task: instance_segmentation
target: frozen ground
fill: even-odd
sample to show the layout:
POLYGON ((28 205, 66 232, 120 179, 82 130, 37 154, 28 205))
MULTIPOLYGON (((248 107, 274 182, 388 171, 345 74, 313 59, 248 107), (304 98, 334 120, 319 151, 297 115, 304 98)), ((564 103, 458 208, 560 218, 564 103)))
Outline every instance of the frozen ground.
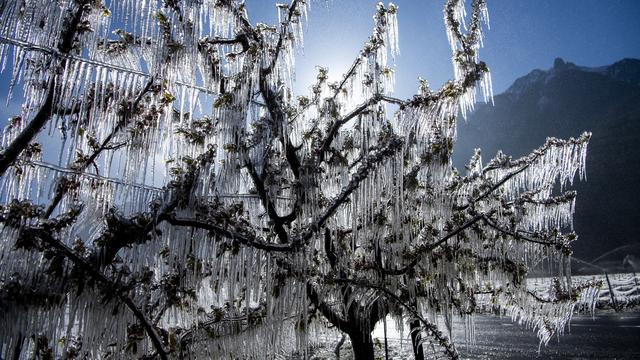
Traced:
POLYGON ((501 318, 485 316, 478 318, 476 323, 477 329, 476 346, 458 345, 463 358, 474 359, 494 359, 498 358, 513 359, 530 359, 534 358, 549 359, 640 359, 640 312, 626 313, 601 313, 593 317, 586 315, 575 315, 571 323, 570 331, 558 339, 551 340, 546 347, 542 347, 538 354, 538 341, 534 333, 511 322, 509 318, 501 318))
MULTIPOLYGON (((609 311, 599 311, 593 319, 590 315, 575 315, 569 331, 563 336, 552 340, 538 352, 538 340, 534 332, 511 322, 510 318, 485 315, 476 317, 476 345, 464 345, 464 333, 454 333, 462 359, 640 359, 640 311, 621 313, 616 313, 609 311)), ((389 342, 390 352, 389 359, 412 359, 409 339, 402 340, 395 338, 389 342)), ((313 359, 335 359, 333 348, 339 339, 328 339, 326 346, 316 350, 313 359)), ((352 358, 350 345, 348 341, 342 346, 341 360, 347 360, 352 358)), ((377 346, 376 354, 378 358, 385 359, 382 343, 377 346)))
MULTIPOLYGON (((595 316, 580 314, 574 315, 570 328, 559 338, 552 339, 546 347, 538 348, 539 342, 535 332, 512 322, 510 318, 487 315, 479 315, 475 317, 476 333, 475 344, 465 344, 464 328, 463 324, 454 325, 454 337, 456 345, 463 359, 640 359, 640 280, 636 274, 609 274, 611 285, 618 305, 622 307, 629 306, 625 312, 616 313, 611 310, 611 297, 604 275, 576 276, 572 279, 577 283, 593 280, 603 281, 595 316)), ((393 321, 389 320, 387 334, 389 341, 389 359, 413 359, 407 328, 403 334, 396 330, 393 321)), ((333 350, 340 338, 324 338, 322 347, 314 350, 314 359, 336 359, 333 350)), ((542 297, 548 297, 551 278, 531 278, 528 283, 528 287, 542 297)), ((376 353, 377 359, 384 359, 384 330, 379 324, 373 334, 374 338, 378 338, 376 353)), ((341 349, 341 360, 352 359, 350 344, 347 340, 341 349)))

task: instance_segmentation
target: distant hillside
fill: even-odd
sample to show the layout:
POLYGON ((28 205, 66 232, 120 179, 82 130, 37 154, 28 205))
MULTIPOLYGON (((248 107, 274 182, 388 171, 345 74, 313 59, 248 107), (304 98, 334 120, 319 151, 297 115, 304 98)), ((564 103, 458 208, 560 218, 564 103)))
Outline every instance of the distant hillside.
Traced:
POLYGON ((638 233, 640 229, 640 59, 624 59, 612 65, 594 68, 582 67, 557 58, 550 70, 535 70, 514 82, 506 92, 495 97, 495 106, 481 104, 466 122, 461 122, 458 129, 458 142, 454 156, 455 165, 459 168, 463 168, 476 147, 480 147, 486 162, 500 149, 516 158, 540 146, 548 136, 565 138, 578 135, 585 131, 592 131, 593 135, 588 152, 586 183, 579 183, 574 187, 578 192, 575 221, 575 227, 580 236, 574 247, 576 256, 588 260, 596 258, 600 255, 619 246, 640 241, 638 233))

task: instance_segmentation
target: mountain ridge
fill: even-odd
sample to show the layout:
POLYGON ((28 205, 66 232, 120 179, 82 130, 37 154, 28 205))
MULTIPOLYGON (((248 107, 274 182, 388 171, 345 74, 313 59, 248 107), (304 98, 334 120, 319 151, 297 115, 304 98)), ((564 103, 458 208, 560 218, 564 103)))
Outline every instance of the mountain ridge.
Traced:
POLYGON ((634 229, 640 222, 640 207, 634 204, 640 198, 635 191, 640 182, 640 149, 636 143, 640 138, 640 59, 623 59, 610 65, 597 67, 585 67, 557 58, 549 70, 536 69, 518 79, 503 93, 495 96, 493 104, 479 104, 466 121, 459 123, 454 165, 462 170, 476 147, 482 148, 483 160, 488 161, 499 149, 514 157, 523 156, 542 145, 547 137, 569 138, 578 136, 585 131, 591 131, 593 135, 587 157, 587 182, 576 182, 574 187, 578 192, 575 219, 575 228, 581 238, 574 245, 575 255, 586 260, 596 258, 601 254, 621 246, 639 241, 634 229))

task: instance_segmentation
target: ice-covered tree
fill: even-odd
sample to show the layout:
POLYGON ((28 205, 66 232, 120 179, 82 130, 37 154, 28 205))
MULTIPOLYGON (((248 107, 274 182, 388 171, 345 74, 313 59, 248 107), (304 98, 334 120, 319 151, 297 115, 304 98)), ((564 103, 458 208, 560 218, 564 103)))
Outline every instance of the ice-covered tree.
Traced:
POLYGON ((301 0, 277 5, 278 25, 251 24, 244 3, 231 0, 13 0, 0 2, 0 58, 3 70, 11 73, 10 93, 24 105, 4 130, 0 158, 0 313, 1 357, 5 359, 48 358, 271 358, 280 353, 305 354, 322 333, 340 331, 349 335, 357 359, 373 358, 371 332, 376 323, 389 316, 411 328, 416 353, 458 357, 450 335, 455 318, 460 318, 472 337, 474 312, 487 304, 510 313, 513 319, 536 330, 543 344, 564 329, 576 304, 594 299, 595 288, 586 285, 572 286, 569 269, 571 226, 575 195, 563 189, 584 171, 588 133, 568 140, 550 139, 532 154, 516 160, 500 153, 485 165, 477 151, 463 175, 450 166, 458 114, 472 111, 478 85, 486 102, 492 100, 489 71, 478 55, 488 17, 484 0, 476 0, 466 9, 463 0, 448 0, 443 15, 453 54, 454 78, 435 92, 422 80, 416 95, 404 101, 391 96, 395 68, 391 62, 398 52, 397 6, 377 5, 372 34, 340 82, 329 82, 326 68, 318 68, 317 81, 306 96, 292 94, 295 51, 302 43, 309 2, 301 0), (544 298, 526 288, 527 269, 542 262, 560 271, 551 297, 544 298))

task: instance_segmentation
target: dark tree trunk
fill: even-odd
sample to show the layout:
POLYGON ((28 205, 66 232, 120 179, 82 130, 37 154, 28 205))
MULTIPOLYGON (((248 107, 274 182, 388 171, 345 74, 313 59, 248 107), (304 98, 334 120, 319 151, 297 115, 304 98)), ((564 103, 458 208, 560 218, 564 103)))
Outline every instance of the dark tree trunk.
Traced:
POLYGON ((422 346, 418 346, 421 339, 421 328, 419 320, 413 320, 410 324, 410 333, 411 337, 414 356, 414 360, 424 360, 424 355, 422 346))
POLYGON ((19 360, 22 351, 22 347, 24 340, 24 338, 21 332, 16 343, 14 350, 13 356, 13 360, 19 360))
POLYGON ((354 331, 348 334, 351 341, 354 355, 354 360, 374 360, 374 350, 372 338, 370 333, 363 333, 357 329, 354 331))
POLYGON ((336 360, 340 360, 340 350, 346 339, 346 335, 344 333, 336 346, 334 350, 334 353, 336 357, 336 360))

